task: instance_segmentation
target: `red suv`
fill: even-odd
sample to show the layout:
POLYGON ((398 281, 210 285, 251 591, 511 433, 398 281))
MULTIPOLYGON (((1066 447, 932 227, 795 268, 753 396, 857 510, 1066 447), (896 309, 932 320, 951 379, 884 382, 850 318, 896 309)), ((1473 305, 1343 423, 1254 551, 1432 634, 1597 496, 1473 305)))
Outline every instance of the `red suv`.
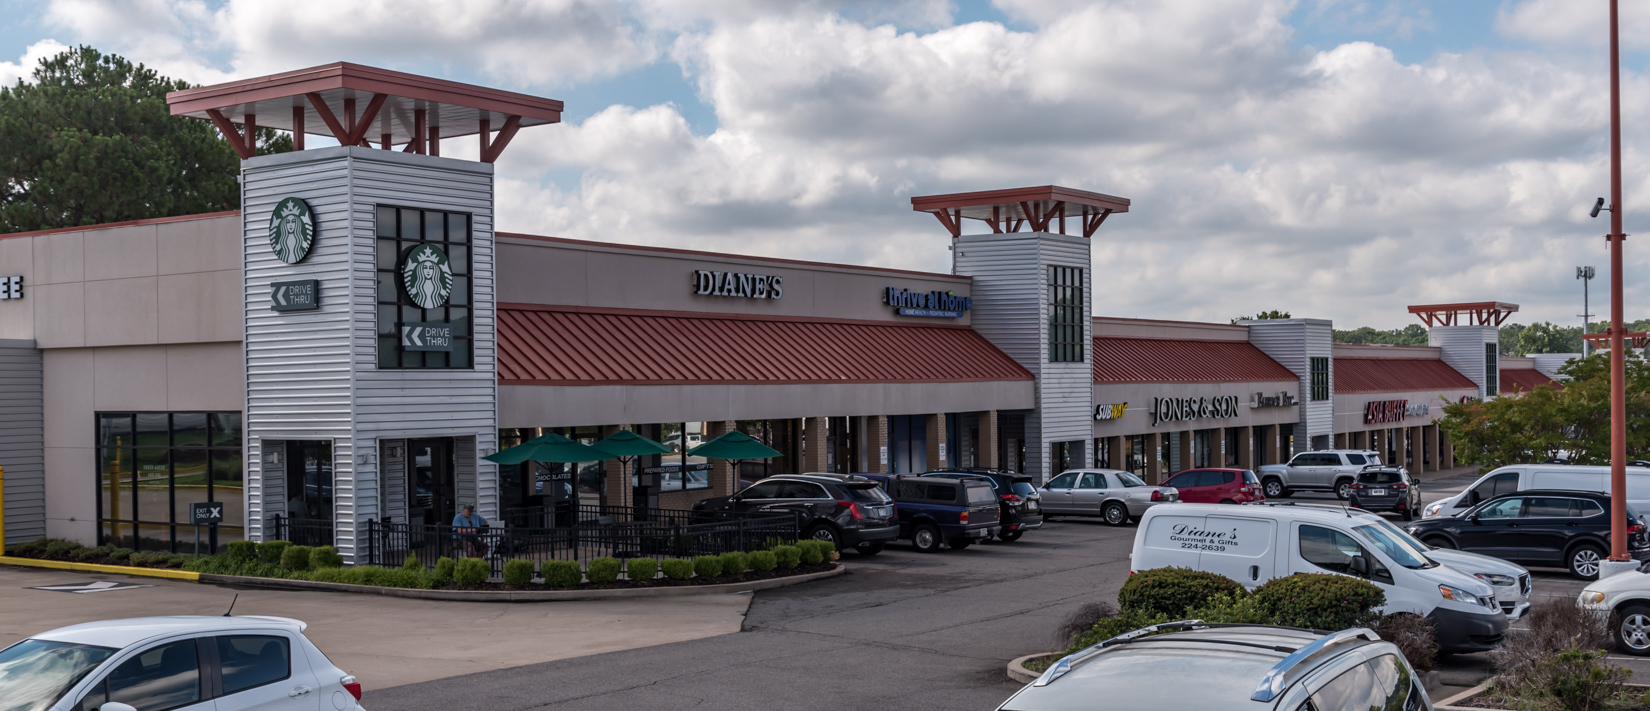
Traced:
POLYGON ((1161 485, 1178 489, 1180 501, 1192 503, 1226 503, 1237 504, 1264 501, 1260 483, 1253 471, 1238 469, 1222 468, 1218 469, 1197 469, 1180 472, 1161 485))

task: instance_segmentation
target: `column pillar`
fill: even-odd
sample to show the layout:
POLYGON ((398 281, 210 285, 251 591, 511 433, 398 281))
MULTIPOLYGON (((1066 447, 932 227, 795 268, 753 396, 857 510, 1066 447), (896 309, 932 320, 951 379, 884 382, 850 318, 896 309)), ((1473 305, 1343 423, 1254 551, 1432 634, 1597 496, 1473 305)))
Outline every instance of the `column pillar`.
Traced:
POLYGON ((926 431, 926 448, 927 470, 933 470, 947 467, 946 456, 950 453, 946 438, 946 418, 944 414, 930 414, 925 417, 926 431))
POLYGON ((1443 468, 1448 469, 1454 469, 1457 465, 1455 458, 1455 452, 1453 443, 1448 433, 1440 428, 1439 432, 1439 436, 1442 452, 1442 460, 1443 468))
MULTIPOLYGON (((720 459, 711 459, 710 484, 715 496, 726 496, 735 493, 740 487, 737 475, 730 460, 720 459)), ((734 421, 713 421, 706 423, 707 430, 704 435, 704 441, 708 441, 733 430, 736 425, 734 421)))
POLYGON ((1226 467, 1226 445, 1225 436, 1226 428, 1218 427, 1210 430, 1209 438, 1210 446, 1209 458, 1211 467, 1226 467))
POLYGON ((1368 448, 1375 451, 1385 464, 1393 464, 1387 459, 1381 430, 1367 430, 1368 448))
POLYGON ((888 421, 886 416, 882 415, 866 416, 867 432, 867 450, 868 470, 872 473, 885 473, 891 470, 891 452, 889 452, 888 421))
POLYGON ((1408 458, 1408 433, 1407 428, 1398 427, 1391 430, 1391 437, 1394 455, 1397 465, 1407 468, 1412 468, 1408 458))
MULTIPOLYGON (((1192 467, 1192 450, 1194 430, 1188 430, 1180 433, 1178 450, 1179 458, 1179 469, 1173 472, 1167 472, 1170 474, 1177 473, 1192 467)), ((1174 469, 1172 461, 1169 468, 1174 469)))
POLYGON ((1238 467, 1244 469, 1251 469, 1255 468, 1254 457, 1254 440, 1255 429, 1252 425, 1239 428, 1238 443, 1239 447, 1238 454, 1238 467))
POLYGON ((1425 426, 1424 431, 1424 440, 1427 454, 1433 463, 1433 471, 1443 470, 1443 462, 1440 457, 1439 434, 1439 427, 1435 424, 1425 426))
POLYGON ((1410 428, 1410 439, 1413 452, 1414 467, 1413 472, 1419 474, 1426 471, 1425 457, 1426 453, 1426 439, 1423 425, 1410 428))
POLYGON ((827 437, 827 419, 823 417, 811 417, 805 419, 803 427, 803 451, 801 473, 817 473, 826 471, 827 453, 826 441, 827 437))
POLYGON ((998 414, 994 409, 979 413, 978 431, 980 440, 976 446, 979 453, 979 461, 978 466, 986 468, 997 468, 1001 466, 999 453, 998 414))
POLYGON ((1337 433, 1333 435, 1334 443, 1334 448, 1339 449, 1349 449, 1347 433, 1337 433))
POLYGON ((1259 442, 1259 446, 1263 453, 1262 459, 1268 464, 1280 464, 1278 450, 1278 437, 1276 425, 1265 425, 1257 428, 1259 442))
POLYGON ((1158 485, 1165 479, 1164 472, 1164 464, 1161 457, 1163 434, 1155 431, 1145 436, 1146 447, 1147 451, 1143 453, 1146 465, 1147 484, 1158 485))
MULTIPOLYGON (((627 508, 633 506, 633 489, 631 485, 630 475, 634 470, 634 458, 628 466, 617 459, 604 460, 602 464, 605 483, 605 499, 607 506, 627 508)), ((604 438, 622 430, 630 429, 629 425, 608 425, 601 429, 604 438)))
POLYGON ((1120 436, 1107 437, 1108 444, 1108 461, 1101 463, 1097 463, 1108 468, 1116 470, 1122 470, 1126 467, 1124 447, 1124 438, 1120 436))

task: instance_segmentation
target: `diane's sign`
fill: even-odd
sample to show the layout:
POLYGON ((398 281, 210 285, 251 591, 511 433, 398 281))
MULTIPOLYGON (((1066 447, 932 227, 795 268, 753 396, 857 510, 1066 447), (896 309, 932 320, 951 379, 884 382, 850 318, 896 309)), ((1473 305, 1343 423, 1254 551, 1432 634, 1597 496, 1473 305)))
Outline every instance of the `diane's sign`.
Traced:
POLYGON ((914 292, 894 287, 887 287, 884 291, 883 301, 896 309, 899 315, 925 317, 960 318, 966 312, 971 310, 971 297, 958 296, 951 292, 940 291, 914 292))
POLYGON ((1269 396, 1261 392, 1254 393, 1250 399, 1250 407, 1255 408, 1264 408, 1287 407, 1298 404, 1296 395, 1283 390, 1275 395, 1269 396))
POLYGON ((699 295, 779 300, 783 294, 782 276, 699 270, 694 270, 693 275, 694 294, 699 295))
POLYGON ((1239 413, 1239 401, 1237 396, 1218 396, 1214 397, 1153 398, 1153 427, 1162 422, 1191 420, 1196 419, 1237 417, 1239 413))
POLYGON ((1123 417, 1128 407, 1128 402, 1118 404, 1102 404, 1095 407, 1093 418, 1097 421, 1119 419, 1123 417))
POLYGON ((1430 405, 1424 403, 1410 404, 1405 400, 1386 400, 1366 402, 1364 417, 1364 424, 1380 424, 1401 422, 1407 417, 1427 416, 1430 412, 1430 405))

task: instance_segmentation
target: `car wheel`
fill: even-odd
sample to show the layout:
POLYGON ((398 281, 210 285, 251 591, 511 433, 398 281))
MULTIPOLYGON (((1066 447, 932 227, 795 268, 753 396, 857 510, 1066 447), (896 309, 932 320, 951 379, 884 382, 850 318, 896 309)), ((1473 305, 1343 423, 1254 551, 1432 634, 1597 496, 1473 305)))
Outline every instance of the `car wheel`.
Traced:
POLYGON ((1232 499, 1223 499, 1218 503, 1223 504, 1231 505, 1235 505, 1238 503, 1232 499))
POLYGON ((872 543, 870 544, 862 544, 854 549, 862 556, 872 556, 876 555, 882 551, 884 547, 884 543, 872 543))
POLYGON ((1269 498, 1278 498, 1287 497, 1290 492, 1283 484, 1281 480, 1276 478, 1269 478, 1264 481, 1263 488, 1265 496, 1269 498))
POLYGON ((1003 542, 1012 542, 1018 540, 1023 535, 1023 531, 1019 530, 1007 531, 999 533, 998 536, 1003 542))
POLYGON ((828 542, 832 544, 833 548, 840 549, 840 537, 835 527, 829 524, 818 524, 808 529, 806 536, 807 538, 815 540, 828 542))
POLYGON ((1102 511, 1103 517, 1107 524, 1114 526, 1122 526, 1127 524, 1129 520, 1128 512, 1126 508, 1122 503, 1112 502, 1105 505, 1102 511))
POLYGON ((1406 505, 1401 514, 1402 521, 1414 521, 1414 507, 1406 505))
POLYGON ((972 540, 964 538, 956 538, 947 542, 948 546, 954 550, 960 550, 965 549, 972 544, 972 540))
POLYGON ((1572 575, 1578 579, 1587 580, 1597 579, 1603 558, 1603 551, 1595 545, 1585 544, 1572 549, 1568 557, 1568 566, 1572 575))
POLYGON ((1351 496, 1352 488, 1351 490, 1352 479, 1342 479, 1337 482, 1335 488, 1335 493, 1338 499, 1343 500, 1348 500, 1351 496))
POLYGON ((1620 651, 1637 656, 1650 656, 1650 608, 1638 604, 1624 608, 1618 612, 1614 629, 1617 647, 1620 651))
POLYGON ((1443 536, 1435 536, 1429 538, 1423 539, 1423 542, 1433 547, 1443 549, 1456 549, 1457 547, 1451 539, 1443 536))
POLYGON ((917 551, 927 553, 938 552, 942 540, 938 528, 931 524, 920 524, 913 533, 912 542, 917 551))

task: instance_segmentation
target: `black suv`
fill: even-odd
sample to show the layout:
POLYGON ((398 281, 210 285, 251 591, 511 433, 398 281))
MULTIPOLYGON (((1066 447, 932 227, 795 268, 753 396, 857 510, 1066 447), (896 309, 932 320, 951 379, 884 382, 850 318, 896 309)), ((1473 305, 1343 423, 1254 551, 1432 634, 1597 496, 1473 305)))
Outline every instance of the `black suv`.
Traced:
POLYGON ((893 502, 873 480, 850 475, 816 474, 777 475, 761 480, 731 496, 706 499, 693 504, 696 511, 791 511, 798 515, 803 537, 834 542, 839 549, 852 548, 864 555, 873 555, 881 551, 885 544, 898 538, 900 529, 893 502))
POLYGON ((1040 498, 1030 476, 1004 470, 984 468, 958 468, 932 471, 920 475, 954 478, 974 478, 985 479, 991 483, 1000 503, 1000 531, 996 537, 1002 540, 1011 542, 1020 538, 1024 531, 1041 527, 1043 523, 1040 498))
MULTIPOLYGON (((1575 578, 1594 580, 1610 547, 1610 496, 1601 493, 1565 490, 1527 490, 1491 498, 1459 515, 1420 520, 1405 527, 1413 536, 1434 547, 1457 549, 1492 556, 1523 565, 1567 567, 1575 578)), ((1634 560, 1650 560, 1650 542, 1646 536, 1644 520, 1631 507, 1627 508, 1628 551, 1634 560)))

